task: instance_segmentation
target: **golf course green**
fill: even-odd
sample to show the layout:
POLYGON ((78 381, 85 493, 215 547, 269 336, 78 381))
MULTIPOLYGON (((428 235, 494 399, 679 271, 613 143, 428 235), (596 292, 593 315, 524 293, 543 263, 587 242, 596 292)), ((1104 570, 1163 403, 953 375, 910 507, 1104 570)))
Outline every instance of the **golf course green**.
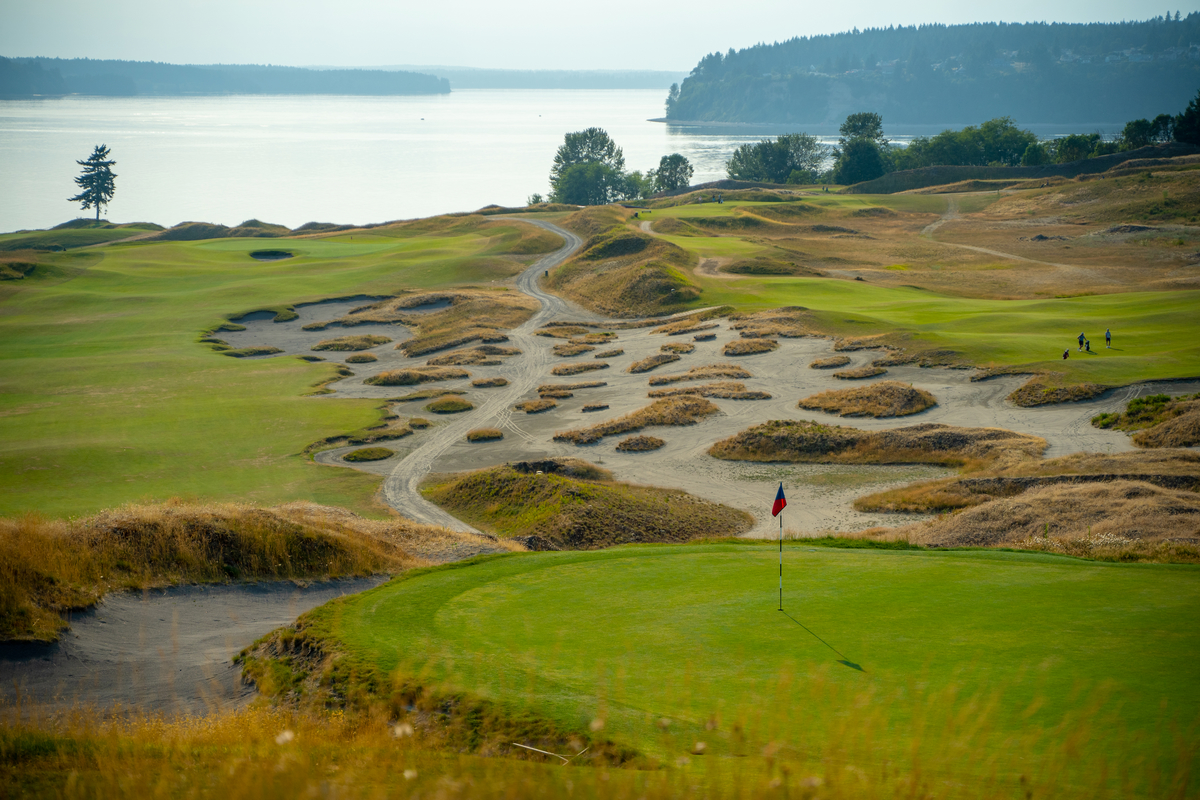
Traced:
POLYGON ((409 573, 377 589, 318 608, 305 619, 317 636, 329 639, 359 667, 493 700, 517 712, 533 712, 574 730, 602 727, 602 735, 664 762, 699 750, 715 758, 772 752, 799 765, 842 760, 869 772, 902 764, 959 779, 1004 783, 1021 773, 1082 795, 1111 781, 1141 788, 1197 765, 1196 727, 1200 719, 1200 687, 1194 655, 1200 645, 1200 585, 1194 567, 1117 565, 1017 552, 836 549, 789 541, 784 552, 784 611, 777 610, 778 550, 769 543, 623 547, 600 551, 520 554, 409 573))

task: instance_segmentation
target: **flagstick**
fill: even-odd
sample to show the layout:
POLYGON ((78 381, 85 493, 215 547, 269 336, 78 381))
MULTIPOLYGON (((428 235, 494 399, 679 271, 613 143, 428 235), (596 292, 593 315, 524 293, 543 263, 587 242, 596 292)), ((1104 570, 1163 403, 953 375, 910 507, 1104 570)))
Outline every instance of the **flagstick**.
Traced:
POLYGON ((779 553, 780 557, 779 568, 779 610, 782 611, 782 568, 783 564, 782 551, 782 509, 779 515, 780 524, 779 545, 779 553))

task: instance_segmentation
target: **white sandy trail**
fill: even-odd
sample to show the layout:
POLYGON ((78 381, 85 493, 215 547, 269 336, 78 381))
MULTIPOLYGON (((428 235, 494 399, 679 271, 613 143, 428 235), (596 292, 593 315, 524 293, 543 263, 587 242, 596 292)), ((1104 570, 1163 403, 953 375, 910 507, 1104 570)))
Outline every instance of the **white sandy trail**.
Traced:
POLYGON ((522 351, 522 355, 510 361, 509 384, 493 394, 476 410, 448 424, 437 426, 421 446, 401 460, 383 483, 383 497, 390 506, 409 519, 460 531, 477 532, 474 528, 459 520, 425 499, 418 490, 419 481, 431 470, 433 462, 483 420, 498 419, 502 426, 510 429, 511 407, 524 395, 530 392, 548 372, 551 351, 535 342, 534 331, 552 318, 577 312, 565 300, 542 290, 538 284, 538 276, 562 263, 582 246, 581 237, 548 222, 530 219, 519 219, 562 236, 564 244, 560 249, 542 258, 518 276, 517 287, 521 292, 538 300, 542 306, 529 320, 509 333, 510 344, 522 351))

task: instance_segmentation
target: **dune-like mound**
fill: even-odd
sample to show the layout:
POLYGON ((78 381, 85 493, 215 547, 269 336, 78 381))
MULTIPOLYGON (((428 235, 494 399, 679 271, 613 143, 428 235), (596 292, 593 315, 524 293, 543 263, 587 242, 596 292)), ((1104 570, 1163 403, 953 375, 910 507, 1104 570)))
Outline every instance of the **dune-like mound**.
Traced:
POLYGON ((937 399, 930 393, 896 381, 883 381, 863 386, 840 390, 825 391, 800 400, 798 407, 813 410, 819 410, 844 416, 894 417, 914 414, 936 405, 937 399))

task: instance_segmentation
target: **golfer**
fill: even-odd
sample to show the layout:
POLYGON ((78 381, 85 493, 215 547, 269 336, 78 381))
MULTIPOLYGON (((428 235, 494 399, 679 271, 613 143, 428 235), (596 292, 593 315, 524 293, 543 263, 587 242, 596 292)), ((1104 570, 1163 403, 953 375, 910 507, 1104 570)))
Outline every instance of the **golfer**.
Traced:
POLYGON ((1111 339, 1112 339, 1110 330, 1106 329, 1105 333, 1106 349, 1111 349, 1111 339))
POLYGON ((1078 341, 1079 351, 1083 350, 1086 338, 1085 333, 1081 332, 1078 337, 1078 341))

